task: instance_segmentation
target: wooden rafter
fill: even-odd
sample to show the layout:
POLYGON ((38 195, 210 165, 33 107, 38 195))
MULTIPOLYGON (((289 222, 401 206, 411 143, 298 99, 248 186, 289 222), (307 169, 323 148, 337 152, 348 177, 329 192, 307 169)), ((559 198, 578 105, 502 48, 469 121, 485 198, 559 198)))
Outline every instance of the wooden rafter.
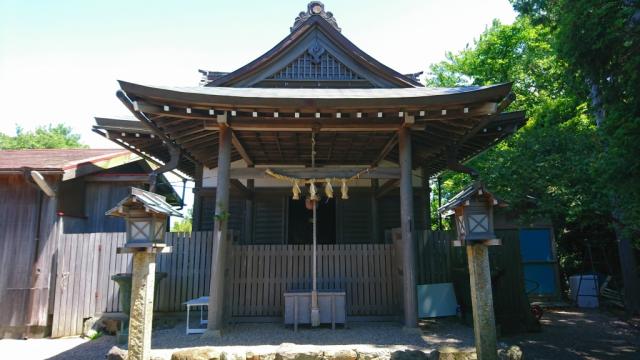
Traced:
POLYGON ((381 152, 371 165, 376 166, 381 162, 382 161, 383 161, 396 146, 398 142, 398 135, 396 132, 387 143, 381 152))
POLYGON ((242 142, 238 139, 237 135, 232 130, 232 144, 233 146, 243 159, 247 165, 248 166, 253 166, 254 162, 247 151, 246 151, 245 147, 242 142))
POLYGON ((377 189, 375 196, 376 198, 380 198, 382 197, 397 187, 400 182, 399 178, 395 179, 392 179, 387 181, 377 189))

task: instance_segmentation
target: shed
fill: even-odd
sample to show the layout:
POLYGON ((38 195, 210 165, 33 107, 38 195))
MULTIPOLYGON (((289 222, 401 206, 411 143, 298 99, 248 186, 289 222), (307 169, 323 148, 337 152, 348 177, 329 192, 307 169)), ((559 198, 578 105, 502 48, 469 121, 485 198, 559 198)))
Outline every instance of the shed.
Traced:
MULTIPOLYGON (((3 309, 0 313, 0 337, 40 336, 45 334, 51 311, 52 292, 55 272, 56 238, 59 233, 113 232, 124 231, 124 220, 107 218, 104 213, 123 197, 131 186, 146 187, 152 167, 146 160, 128 150, 118 149, 40 149, 36 150, 0 150, 0 268, 13 270, 0 272, 0 303, 3 309)), ((182 202, 165 177, 161 179, 160 191, 166 195, 175 206, 182 202)))

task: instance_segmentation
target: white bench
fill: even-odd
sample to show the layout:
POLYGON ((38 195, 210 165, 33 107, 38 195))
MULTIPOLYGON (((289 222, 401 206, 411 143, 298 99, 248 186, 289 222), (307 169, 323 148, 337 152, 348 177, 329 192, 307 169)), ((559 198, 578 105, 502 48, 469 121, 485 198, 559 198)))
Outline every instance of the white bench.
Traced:
POLYGON ((205 306, 209 307, 208 306, 209 298, 208 296, 204 296, 184 302, 187 308, 186 333, 187 335, 192 334, 201 334, 205 332, 207 328, 190 328, 190 308, 194 306, 196 307, 200 307, 200 325, 205 325, 209 321, 203 318, 203 311, 205 306))

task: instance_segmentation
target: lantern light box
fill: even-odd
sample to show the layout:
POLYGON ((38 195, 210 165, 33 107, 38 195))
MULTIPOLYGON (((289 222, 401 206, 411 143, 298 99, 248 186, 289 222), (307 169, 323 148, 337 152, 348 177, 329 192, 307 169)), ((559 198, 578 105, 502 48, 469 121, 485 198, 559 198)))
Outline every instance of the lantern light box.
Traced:
POLYGON ((175 216, 182 217, 181 213, 174 209, 171 205, 167 203, 165 197, 157 194, 133 187, 131 187, 128 196, 122 200, 112 209, 106 212, 106 215, 122 217, 126 220, 126 247, 149 247, 164 243, 164 238, 167 221, 169 216, 175 216))
POLYGON ((478 243, 484 243, 487 245, 500 245, 500 240, 496 238, 493 225, 493 207, 498 206, 505 207, 505 203, 486 190, 483 184, 479 182, 475 182, 460 192, 444 205, 438 209, 439 213, 444 216, 454 216, 455 223, 458 237, 454 242, 454 246, 461 246, 467 244, 478 243))

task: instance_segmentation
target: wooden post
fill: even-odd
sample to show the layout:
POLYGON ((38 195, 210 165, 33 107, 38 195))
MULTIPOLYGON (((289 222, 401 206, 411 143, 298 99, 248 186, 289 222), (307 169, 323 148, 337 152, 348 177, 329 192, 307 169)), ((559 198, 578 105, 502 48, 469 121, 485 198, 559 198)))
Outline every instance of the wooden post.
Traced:
POLYGON ((371 193, 370 197, 371 215, 371 223, 372 225, 371 230, 372 242, 377 244, 384 242, 379 239, 380 227, 378 216, 378 202, 376 196, 379 186, 379 179, 371 179, 371 193))
POLYGON ((421 203, 420 209, 423 220, 423 226, 425 230, 431 230, 431 201, 430 203, 431 195, 431 191, 429 183, 429 179, 430 175, 424 167, 421 170, 421 191, 420 195, 421 203))
POLYGON ((247 179, 247 187, 251 192, 250 198, 245 201, 245 225, 244 243, 249 244, 253 243, 253 205, 254 201, 255 179, 247 179))
POLYGON ((154 289, 156 262, 156 252, 139 251, 133 253, 131 307, 130 312, 128 346, 128 359, 137 360, 150 360, 154 289))
POLYGON ((402 127, 399 131, 399 158, 401 175, 400 182, 400 197, 401 219, 402 245, 403 277, 404 298, 403 296, 404 308, 404 324, 405 328, 417 328, 417 308, 414 253, 413 232, 414 223, 413 216, 413 198, 412 175, 412 150, 410 129, 406 127, 402 127))
POLYGON ((203 170, 204 170, 202 165, 196 165, 194 181, 194 190, 193 188, 194 197, 192 217, 192 231, 201 231, 201 216, 202 218, 201 209, 202 205, 201 192, 203 184, 203 170))
POLYGON ((477 355, 479 360, 493 360, 497 359, 497 345, 495 321, 492 294, 490 269, 489 265, 488 246, 484 244, 467 245, 467 253, 469 270, 475 341, 477 355))
MULTIPOLYGON (((212 251, 212 261, 210 289, 208 311, 208 318, 207 331, 203 336, 207 337, 212 336, 221 336, 221 331, 224 325, 224 286, 226 254, 227 223, 229 215, 228 211, 230 178, 231 140, 231 129, 224 124, 221 124, 219 134, 219 145, 217 175, 216 198, 216 206, 214 226, 214 239, 212 251)), ((226 115, 220 115, 226 118, 226 115)))

